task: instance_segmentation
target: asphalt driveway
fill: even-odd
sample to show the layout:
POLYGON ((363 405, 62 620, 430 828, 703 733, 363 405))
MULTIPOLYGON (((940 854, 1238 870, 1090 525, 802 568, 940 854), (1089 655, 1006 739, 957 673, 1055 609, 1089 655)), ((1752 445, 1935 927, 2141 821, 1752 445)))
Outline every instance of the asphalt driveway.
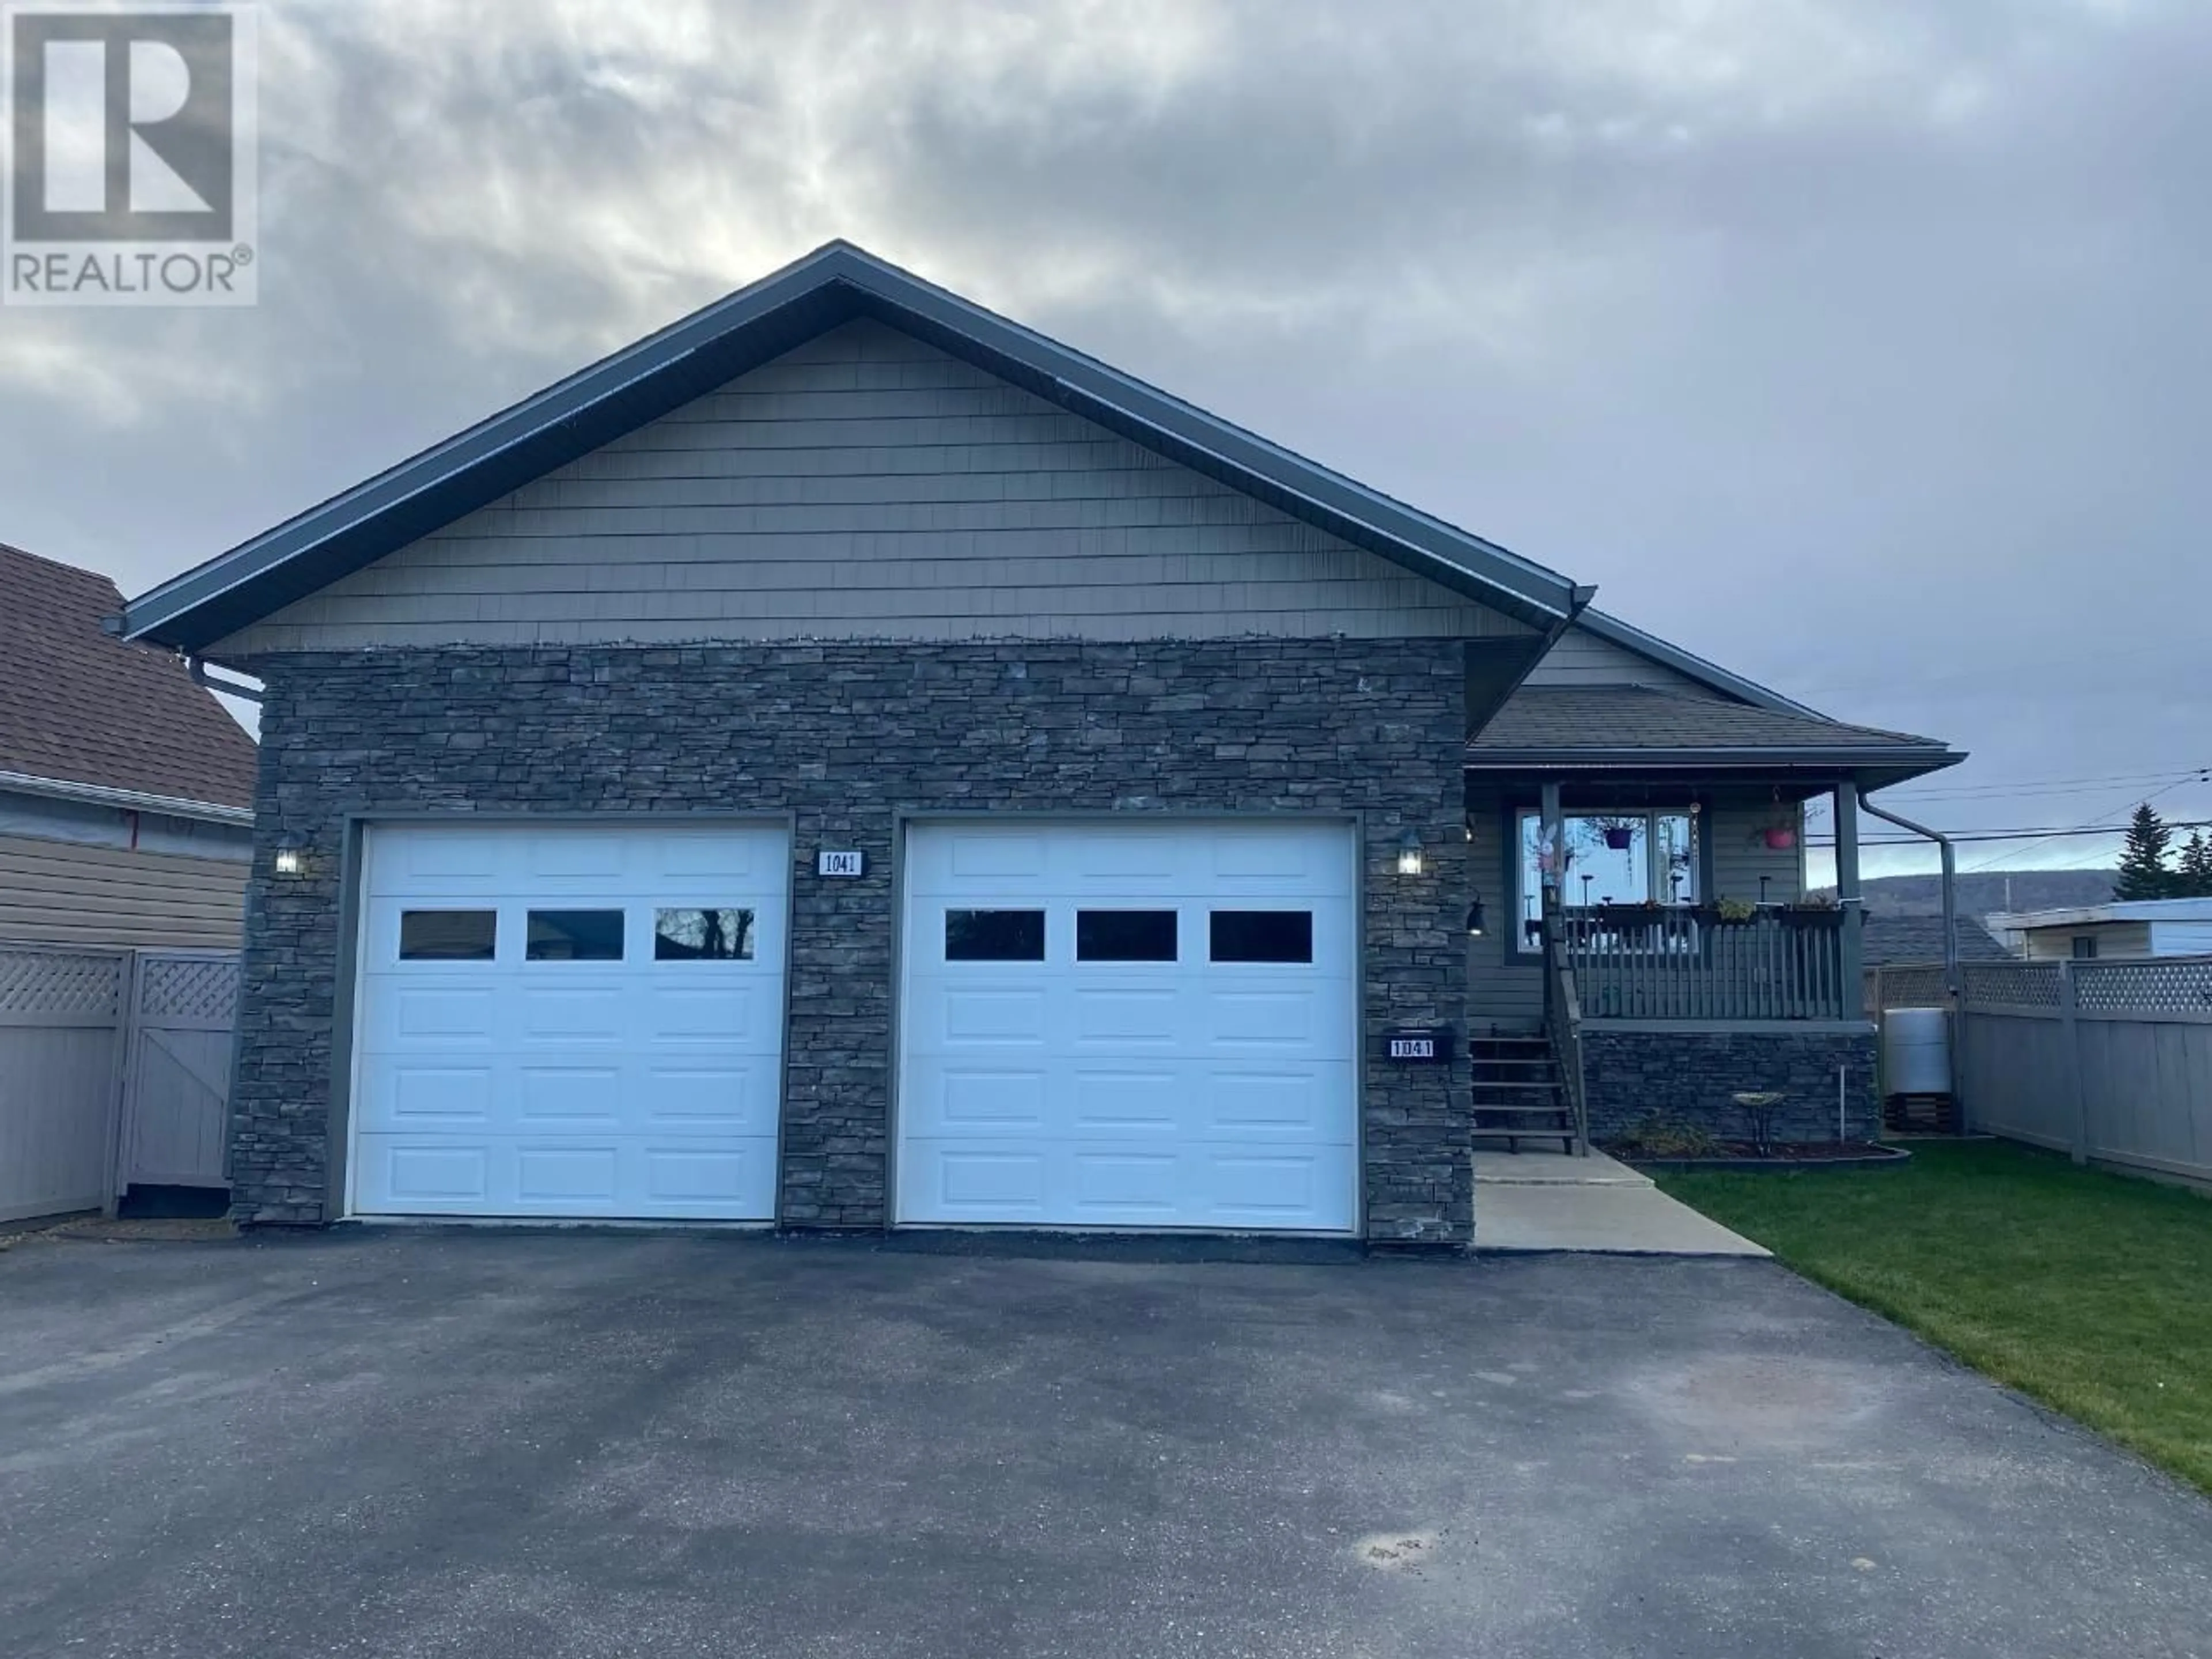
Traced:
POLYGON ((385 1231, 195 1246, 36 1238, 0 1255, 0 1653, 12 1655, 1243 1655, 2149 1656, 2212 1652, 2212 1505, 1765 1262, 1540 1257, 1468 1262, 1110 1261, 960 1255, 732 1237, 385 1231))

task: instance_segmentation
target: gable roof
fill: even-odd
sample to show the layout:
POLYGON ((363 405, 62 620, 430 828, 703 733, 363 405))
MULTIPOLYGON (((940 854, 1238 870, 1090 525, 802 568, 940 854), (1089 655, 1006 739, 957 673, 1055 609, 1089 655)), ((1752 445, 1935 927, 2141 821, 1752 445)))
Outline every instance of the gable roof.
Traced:
MULTIPOLYGON (((1863 959, 1867 967, 1896 964, 1931 965, 1944 961, 1942 916, 1887 915, 1869 911, 1863 921, 1863 959)), ((1968 962, 2010 960, 2010 955, 1978 921, 1963 915, 1957 918, 1956 936, 1959 959, 1968 962)))
POLYGON ((1668 667, 1704 684, 1760 708, 1824 719, 1818 712, 1763 685, 1736 674, 1604 612, 1589 607, 1577 617, 1577 625, 1629 651, 1668 667))
POLYGON ((6 665, 9 690, 0 700, 0 784, 63 786, 37 793, 143 796, 170 802, 186 817, 194 805, 222 809, 212 816, 231 818, 252 806, 258 760, 254 741, 175 658, 109 637, 100 625, 123 605, 119 591, 108 578, 0 545, 0 662, 6 665))
POLYGON ((194 652, 719 386, 834 326, 865 315, 908 332, 1146 447, 1526 623, 1548 630, 1586 605, 1589 593, 1556 572, 1382 495, 933 285, 842 240, 826 246, 140 597, 125 608, 124 635, 194 652))
POLYGON ((1745 767, 1822 769, 1877 775, 1885 784, 1953 764, 1964 757, 1934 738, 1838 722, 1806 711, 1720 701, 1644 686, 1567 687, 1523 684, 1468 744, 1468 763, 1474 768, 1563 767, 1613 770, 1745 767))

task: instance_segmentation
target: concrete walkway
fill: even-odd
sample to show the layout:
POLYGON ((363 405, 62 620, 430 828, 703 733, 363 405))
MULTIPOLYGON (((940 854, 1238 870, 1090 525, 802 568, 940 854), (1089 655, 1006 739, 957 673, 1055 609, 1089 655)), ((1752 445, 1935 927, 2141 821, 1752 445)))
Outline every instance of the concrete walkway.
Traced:
POLYGON ((1580 1252, 1686 1256, 1768 1256, 1769 1251, 1657 1190, 1650 1179, 1600 1152, 1579 1158, 1556 1153, 1507 1153, 1484 1152, 1475 1154, 1475 1247, 1483 1252, 1580 1252))

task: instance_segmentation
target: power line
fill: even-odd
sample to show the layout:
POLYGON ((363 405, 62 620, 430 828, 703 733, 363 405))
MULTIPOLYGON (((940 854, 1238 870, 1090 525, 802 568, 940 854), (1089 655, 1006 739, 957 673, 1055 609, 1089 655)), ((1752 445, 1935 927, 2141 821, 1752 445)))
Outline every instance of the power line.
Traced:
MULTIPOLYGON (((2144 805, 2191 782, 2212 777, 2212 769, 2207 769, 2146 795, 2139 805, 2144 805)), ((2038 843, 2032 841, 2027 846, 2016 848, 1972 868, 1965 873, 1984 872, 2038 843)), ((2048 840, 2090 830, 2094 825, 2094 821, 2071 830, 2052 831, 2039 839, 2048 840)), ((2106 809, 2106 812, 2124 810, 2128 802, 2123 800, 2106 809)), ((2111 833, 2112 826, 2100 826, 2100 833, 2111 833)), ((2186 824, 2183 828, 2202 828, 2197 824, 2186 824)), ((2099 813, 2096 817, 2102 817, 2106 813, 2099 813)))
MULTIPOLYGON (((1955 844, 2122 835, 2130 827, 2124 823, 2051 829, 2039 828, 2009 830, 1969 832, 1947 835, 1946 838, 1955 844)), ((1857 844, 1863 848, 1897 846, 1928 847, 1930 843, 1924 838, 1910 836, 1862 838, 1857 844)), ((2212 820, 2169 822, 2166 828, 2177 830, 2212 829, 2212 820)), ((1835 847, 1834 840, 1808 838, 1805 844, 1809 848, 1835 847)))
POLYGON ((2201 771, 2203 767, 2178 764, 2142 771, 2084 776, 2054 776, 2031 775, 2006 782, 1990 781, 1954 785, 1941 773, 1924 780, 1916 780, 1893 786, 1891 793, 1917 791, 1922 795, 1984 790, 2026 788, 2039 786, 2090 786, 2161 781, 2201 771), (1936 788, 1922 790, 1923 781, 1936 784, 1936 788))

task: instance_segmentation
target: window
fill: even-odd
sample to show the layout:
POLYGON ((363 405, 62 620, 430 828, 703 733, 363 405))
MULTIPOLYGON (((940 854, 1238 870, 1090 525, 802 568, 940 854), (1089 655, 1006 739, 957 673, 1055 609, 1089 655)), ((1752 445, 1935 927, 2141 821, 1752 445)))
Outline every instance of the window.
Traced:
POLYGON ((528 961, 621 961, 624 956, 624 915, 621 909, 562 910, 532 910, 527 913, 526 957, 528 961))
POLYGON ((2098 955, 2098 939, 2094 935, 2074 936, 2071 939, 2071 956, 2074 960, 2094 960, 2098 955))
MULTIPOLYGON (((1571 812, 1563 816, 1565 861, 1561 880, 1561 903, 1570 908, 1609 904, 1690 905, 1698 902, 1698 818, 1689 811, 1640 809, 1615 812, 1571 812)), ((1540 858, 1542 823, 1539 811, 1522 811, 1517 817, 1518 875, 1516 948, 1531 954, 1540 950, 1541 878, 1540 858)))
POLYGON ((659 961, 751 959, 754 954, 754 912, 749 908, 659 908, 655 912, 654 959, 659 961))
POLYGON ((948 909, 945 914, 945 957, 947 962, 1042 962, 1044 957, 1044 911, 1035 909, 948 909))
POLYGON ((1177 957, 1177 913, 1173 910, 1079 910, 1077 915, 1076 956, 1079 962, 1175 962, 1177 957))
POLYGON ((495 955, 496 912, 487 909, 465 910, 405 910, 400 916, 398 957, 401 961, 490 961, 495 955))
POLYGON ((1311 912, 1308 911, 1216 911, 1210 913, 1210 958, 1214 963, 1310 963, 1313 960, 1311 912))

